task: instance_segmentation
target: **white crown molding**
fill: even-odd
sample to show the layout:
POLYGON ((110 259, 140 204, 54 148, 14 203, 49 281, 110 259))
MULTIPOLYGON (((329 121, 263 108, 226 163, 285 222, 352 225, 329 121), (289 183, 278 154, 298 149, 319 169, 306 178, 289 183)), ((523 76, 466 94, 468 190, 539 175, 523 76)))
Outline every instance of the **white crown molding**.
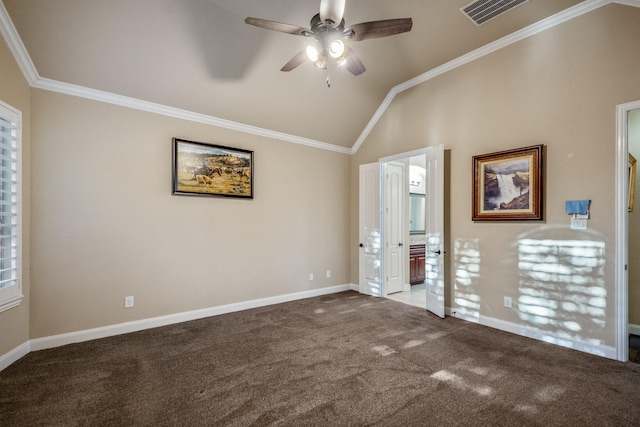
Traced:
POLYGON ((363 131, 352 147, 352 154, 356 153, 385 111, 397 94, 478 59, 510 45, 575 18, 612 3, 618 3, 640 7, 640 0, 587 0, 572 7, 522 29, 486 45, 435 68, 392 88, 363 131))
POLYGON ((614 3, 640 8, 640 0, 587 0, 575 6, 511 34, 413 78, 392 88, 389 92, 351 148, 349 148, 232 121, 163 105, 40 77, 1 0, 0 1, 0 30, 25 77, 31 86, 42 89, 154 113, 167 116, 279 140, 344 154, 355 154, 361 146, 394 99, 396 95, 411 88, 526 38, 606 5, 614 3))
POLYGON ((374 114, 354 144, 351 149, 351 154, 355 154, 359 149, 384 113, 395 97, 397 93, 396 87, 392 88, 374 114))
POLYGON ((613 0, 613 4, 614 3, 635 7, 640 7, 640 0, 613 0))
POLYGON ((21 39, 18 34, 16 29, 2 1, 0 0, 0 32, 6 41, 9 48, 17 62, 22 72, 30 85, 32 85, 39 77, 36 69, 21 39))
POLYGON ((344 154, 351 154, 350 148, 262 128, 176 108, 80 86, 40 77, 2 1, 0 0, 0 32, 6 41, 23 74, 31 86, 36 88, 117 105, 171 117, 251 134, 344 154))
POLYGON ((31 85, 36 88, 74 96, 125 107, 180 119, 209 125, 279 140, 344 154, 351 154, 350 148, 335 145, 319 141, 249 125, 177 108, 89 88, 44 78, 39 78, 31 85))

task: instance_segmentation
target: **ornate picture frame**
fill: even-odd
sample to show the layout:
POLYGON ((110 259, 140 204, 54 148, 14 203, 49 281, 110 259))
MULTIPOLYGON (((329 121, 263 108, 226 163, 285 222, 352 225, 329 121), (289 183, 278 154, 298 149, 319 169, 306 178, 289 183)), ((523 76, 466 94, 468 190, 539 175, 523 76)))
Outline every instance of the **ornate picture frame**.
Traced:
POLYGON ((480 221, 543 220, 543 145, 536 145, 521 148, 473 156, 473 206, 472 221, 480 221))

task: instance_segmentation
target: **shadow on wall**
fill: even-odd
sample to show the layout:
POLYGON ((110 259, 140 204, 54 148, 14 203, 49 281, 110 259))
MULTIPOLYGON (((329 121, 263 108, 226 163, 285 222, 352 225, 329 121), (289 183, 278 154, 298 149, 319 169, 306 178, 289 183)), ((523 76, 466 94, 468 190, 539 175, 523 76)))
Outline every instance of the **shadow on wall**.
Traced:
MULTIPOLYGON (((601 344, 606 321, 607 292, 605 286, 605 244, 598 234, 590 230, 580 231, 558 226, 549 226, 518 236, 513 244, 515 262, 505 263, 504 268, 517 268, 518 286, 514 291, 513 308, 523 324, 543 333, 542 340, 574 348, 575 341, 596 345, 601 344)), ((482 264, 479 239, 460 239, 455 241, 454 252, 455 281, 454 286, 454 310, 460 317, 473 321, 479 321, 483 309, 479 281, 482 264)))

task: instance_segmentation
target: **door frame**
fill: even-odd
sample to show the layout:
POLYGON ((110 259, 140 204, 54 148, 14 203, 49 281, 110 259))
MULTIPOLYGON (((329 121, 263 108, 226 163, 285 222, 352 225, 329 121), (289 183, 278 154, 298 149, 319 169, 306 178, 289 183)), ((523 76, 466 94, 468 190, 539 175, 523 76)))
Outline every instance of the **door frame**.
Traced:
POLYGON ((615 169, 616 183, 615 226, 616 234, 615 242, 616 256, 615 279, 615 301, 616 313, 615 318, 616 328, 616 352, 617 360, 628 363, 628 225, 628 131, 628 113, 633 110, 640 109, 640 100, 618 105, 616 109, 616 165, 615 169))
MULTIPOLYGON (((403 160, 415 156, 422 155, 426 156, 429 149, 434 146, 431 146, 380 158, 379 159, 381 178, 381 183, 383 183, 382 176, 385 170, 384 165, 386 163, 403 160)), ((381 244, 384 249, 386 244, 385 223, 386 218, 384 214, 384 209, 381 209, 380 227, 381 231, 381 244)), ((381 260, 381 278, 385 277, 385 264, 384 251, 382 251, 381 260)), ((384 206, 384 197, 385 190, 382 184, 381 185, 381 195, 380 200, 381 206, 384 206)), ((381 291, 381 296, 387 296, 386 292, 384 280, 382 280, 381 291)), ((405 252, 409 245, 405 245, 405 252)), ((405 257, 405 263, 409 260, 405 257)), ((406 275, 406 270, 404 274, 406 275)))

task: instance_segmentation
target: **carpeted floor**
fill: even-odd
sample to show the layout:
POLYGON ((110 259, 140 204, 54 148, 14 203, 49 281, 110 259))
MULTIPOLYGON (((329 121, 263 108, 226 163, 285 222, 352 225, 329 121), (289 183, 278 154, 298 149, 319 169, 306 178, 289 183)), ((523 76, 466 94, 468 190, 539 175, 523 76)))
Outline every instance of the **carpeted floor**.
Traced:
POLYGON ((438 319, 422 309, 397 302, 347 292, 239 312, 120 336, 31 353, 0 373, 0 426, 142 425, 147 426, 266 426, 364 426, 623 426, 640 425, 640 365, 622 363, 506 333, 453 318, 438 319))

